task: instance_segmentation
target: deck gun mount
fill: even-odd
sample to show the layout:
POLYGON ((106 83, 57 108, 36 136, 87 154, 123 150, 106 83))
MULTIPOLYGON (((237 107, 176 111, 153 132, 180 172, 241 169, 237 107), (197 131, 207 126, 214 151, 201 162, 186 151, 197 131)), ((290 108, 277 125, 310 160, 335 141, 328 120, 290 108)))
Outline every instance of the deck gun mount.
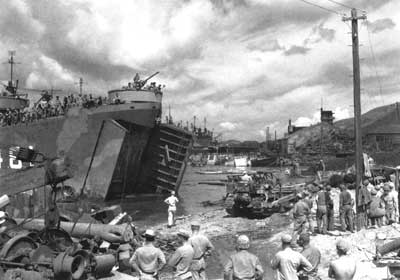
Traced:
POLYGON ((140 77, 138 73, 136 73, 136 74, 133 80, 134 80, 134 88, 135 86, 136 90, 139 90, 143 88, 149 80, 158 74, 160 73, 158 71, 148 77, 144 80, 140 80, 140 77))

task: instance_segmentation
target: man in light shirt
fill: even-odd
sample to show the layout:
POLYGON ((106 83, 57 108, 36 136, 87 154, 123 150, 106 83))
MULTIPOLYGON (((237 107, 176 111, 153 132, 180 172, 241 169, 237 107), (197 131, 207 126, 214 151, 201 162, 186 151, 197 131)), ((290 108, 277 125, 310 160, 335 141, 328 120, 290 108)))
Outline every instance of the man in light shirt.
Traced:
POLYGON ((166 263, 165 257, 163 252, 158 248, 154 247, 155 234, 153 230, 146 230, 144 235, 145 241, 142 247, 139 247, 134 253, 132 257, 129 262, 134 269, 134 270, 138 272, 140 276, 140 280, 153 280, 158 279, 158 273, 166 263))
POLYGON ((168 226, 169 228, 175 225, 175 218, 176 210, 176 205, 179 201, 177 197, 175 195, 175 191, 171 191, 171 196, 170 196, 166 199, 164 201, 168 206, 168 226))
POLYGON ((278 252, 275 256, 271 261, 271 265, 272 269, 277 270, 277 280, 298 280, 299 278, 297 272, 300 268, 307 272, 313 271, 313 266, 300 252, 294 251, 291 247, 292 238, 289 234, 284 234, 281 238, 282 246, 282 250, 278 252))
POLYGON ((192 232, 192 236, 190 237, 189 242, 192 246, 194 250, 194 256, 192 264, 192 272, 194 280, 207 280, 207 277, 205 271, 206 266, 205 257, 209 256, 214 247, 208 238, 204 234, 200 233, 200 222, 194 221, 191 225, 192 232))
POLYGON ((250 242, 249 238, 245 235, 240 235, 237 240, 237 252, 230 256, 228 261, 224 268, 224 279, 227 280, 231 279, 238 280, 255 280, 262 279, 263 273, 263 269, 259 260, 257 256, 249 252, 250 242))
POLYGON ((191 265, 193 260, 194 252, 193 248, 189 242, 190 233, 185 230, 178 230, 177 236, 181 239, 179 240, 184 244, 176 250, 169 260, 169 265, 175 268, 174 279, 187 280, 192 279, 191 265))

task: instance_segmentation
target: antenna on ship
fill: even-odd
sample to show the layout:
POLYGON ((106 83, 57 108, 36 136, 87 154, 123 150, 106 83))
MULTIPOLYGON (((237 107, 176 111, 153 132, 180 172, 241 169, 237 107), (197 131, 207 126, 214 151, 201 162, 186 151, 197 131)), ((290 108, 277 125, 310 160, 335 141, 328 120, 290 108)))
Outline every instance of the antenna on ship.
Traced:
POLYGON ((16 82, 15 87, 13 84, 13 79, 14 65, 17 64, 22 64, 14 61, 14 57, 16 53, 16 51, 14 50, 10 50, 9 52, 8 50, 9 56, 9 57, 8 61, 3 63, 4 64, 10 64, 10 79, 6 88, 7 90, 8 91, 13 94, 16 94, 17 89, 18 85, 18 79, 16 82))
POLYGON ((82 95, 83 89, 83 84, 85 84, 85 83, 82 77, 81 78, 80 76, 79 81, 78 83, 75 83, 79 85, 79 94, 82 95))

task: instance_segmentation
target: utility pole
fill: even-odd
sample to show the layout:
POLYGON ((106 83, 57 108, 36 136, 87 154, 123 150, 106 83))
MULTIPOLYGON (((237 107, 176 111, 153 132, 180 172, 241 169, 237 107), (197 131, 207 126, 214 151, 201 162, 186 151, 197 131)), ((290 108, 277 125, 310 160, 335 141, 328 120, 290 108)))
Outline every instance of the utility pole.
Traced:
POLYGON ((362 19, 363 20, 367 19, 365 15, 359 16, 357 15, 357 11, 354 7, 351 11, 351 17, 344 17, 343 21, 351 21, 352 25, 352 45, 353 67, 353 86, 354 108, 354 121, 355 141, 356 151, 355 155, 356 183, 356 199, 357 221, 357 229, 360 230, 364 226, 366 213, 366 209, 363 209, 359 204, 359 200, 360 184, 362 180, 363 166, 362 142, 361 123, 361 112, 360 89, 360 75, 359 52, 358 20, 362 19))
POLYGON ((322 161, 323 157, 323 124, 322 115, 323 109, 321 104, 320 115, 320 158, 322 161))

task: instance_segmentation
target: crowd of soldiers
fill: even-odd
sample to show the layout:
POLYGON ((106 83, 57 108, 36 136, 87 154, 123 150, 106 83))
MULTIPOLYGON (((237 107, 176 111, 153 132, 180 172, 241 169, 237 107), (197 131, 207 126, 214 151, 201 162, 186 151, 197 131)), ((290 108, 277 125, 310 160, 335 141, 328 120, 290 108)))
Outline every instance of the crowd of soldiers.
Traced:
POLYGON ((295 223, 295 232, 299 234, 306 231, 313 233, 325 234, 329 231, 334 230, 334 217, 335 211, 338 211, 340 220, 340 229, 343 231, 349 231, 354 232, 355 226, 355 216, 356 210, 359 214, 360 227, 379 227, 383 225, 388 225, 398 220, 398 193, 395 189, 395 184, 391 181, 376 183, 370 179, 365 179, 360 187, 357 206, 360 209, 356 209, 356 206, 354 194, 347 189, 349 185, 343 183, 339 185, 340 192, 338 209, 335 209, 333 199, 332 189, 330 185, 319 186, 319 190, 315 195, 309 190, 314 187, 311 185, 307 186, 305 190, 298 192, 298 200, 293 209, 293 215, 295 223), (315 217, 316 223, 316 230, 314 226, 313 216, 311 215, 314 204, 316 207, 316 213, 315 217))
MULTIPOLYGON (((317 273, 321 258, 320 250, 310 244, 310 233, 302 233, 296 241, 297 245, 293 245, 293 236, 284 233, 281 237, 282 246, 270 262, 270 267, 276 271, 277 280, 316 280, 320 279, 317 273)), ((194 221, 191 225, 192 233, 180 228, 177 233, 181 246, 177 248, 168 261, 168 265, 175 270, 173 279, 192 280, 204 280, 208 279, 205 271, 207 258, 215 248, 207 237, 200 232, 200 223, 194 221)), ((236 252, 230 255, 224 266, 223 276, 224 280, 263 280, 264 269, 259 259, 255 254, 249 253, 250 239, 245 235, 240 235, 236 241, 236 252)), ((167 263, 166 257, 160 248, 155 247, 155 231, 148 229, 143 236, 145 240, 142 246, 136 249, 129 262, 132 268, 140 275, 139 279, 148 280, 158 280, 160 272, 167 263)), ((328 273, 329 277, 335 279, 353 279, 356 271, 356 263, 348 254, 351 246, 345 239, 339 239, 336 245, 339 258, 331 262, 328 273)))
POLYGON ((76 96, 72 94, 65 96, 62 101, 58 95, 54 98, 50 95, 46 95, 34 106, 30 108, 26 107, 22 109, 14 108, 15 109, 9 108, 2 112, 0 112, 0 126, 9 126, 21 123, 29 123, 35 121, 65 114, 70 107, 79 107, 90 108, 100 106, 107 102, 106 98, 99 97, 95 98, 91 94, 87 95, 86 94, 82 95, 80 94, 76 96))
MULTIPOLYGON (((209 256, 214 247, 207 237, 200 232, 200 223, 194 221, 191 225, 192 233, 182 229, 177 232, 177 236, 181 245, 168 260, 168 265, 175 268, 174 279, 195 279, 193 280, 207 279, 205 272, 205 258, 209 256)), ((153 280, 158 279, 160 270, 165 266, 167 262, 164 253, 154 245, 155 239, 155 233, 153 230, 147 229, 143 236, 145 240, 142 246, 136 249, 129 262, 134 270, 140 275, 140 279, 147 280, 153 280)))

